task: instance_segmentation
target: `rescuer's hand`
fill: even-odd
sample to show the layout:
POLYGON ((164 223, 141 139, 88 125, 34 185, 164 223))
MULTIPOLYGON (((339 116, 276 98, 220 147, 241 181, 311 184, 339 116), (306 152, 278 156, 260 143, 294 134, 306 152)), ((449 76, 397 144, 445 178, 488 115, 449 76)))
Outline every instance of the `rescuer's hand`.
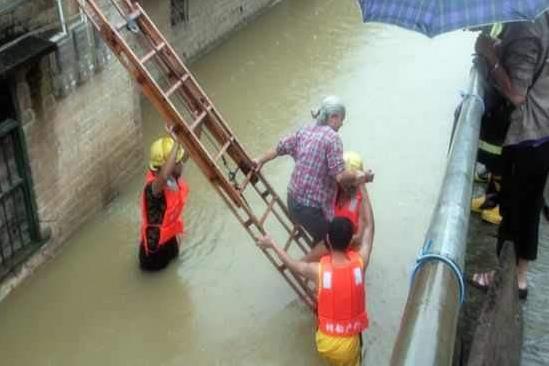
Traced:
POLYGON ((489 36, 483 35, 479 35, 476 41, 475 46, 475 52, 480 55, 484 56, 492 66, 497 62, 497 56, 495 46, 495 40, 489 36))
POLYGON ((359 177, 360 183, 368 183, 373 182, 375 175, 375 173, 370 169, 366 170, 368 171, 362 172, 361 172, 359 177))

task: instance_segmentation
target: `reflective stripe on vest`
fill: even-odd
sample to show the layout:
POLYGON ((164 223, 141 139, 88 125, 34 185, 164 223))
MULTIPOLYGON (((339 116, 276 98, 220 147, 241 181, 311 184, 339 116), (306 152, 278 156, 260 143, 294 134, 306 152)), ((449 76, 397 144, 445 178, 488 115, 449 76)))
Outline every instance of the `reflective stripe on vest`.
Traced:
POLYGON ((336 203, 334 211, 336 217, 345 217, 349 219, 353 224, 353 230, 355 234, 357 233, 361 208, 362 206, 362 193, 358 189, 356 195, 346 202, 341 206, 336 203))
POLYGON ((481 140, 479 140, 479 149, 480 149, 490 154, 495 155, 501 155, 502 151, 502 147, 497 145, 491 144, 485 141, 481 140))
POLYGON ((368 319, 365 306, 365 286, 363 272, 363 264, 359 254, 353 251, 348 251, 347 254, 350 260, 347 265, 340 267, 333 267, 331 256, 325 256, 320 261, 318 294, 317 298, 318 304, 317 314, 318 326, 323 333, 334 336, 353 336, 359 333, 368 327, 368 319))
MULTIPOLYGON (((163 194, 166 202, 166 208, 164 214, 162 224, 149 224, 144 190, 141 199, 141 211, 142 215, 141 236, 141 240, 144 245, 147 254, 154 252, 158 248, 153 248, 149 245, 146 233, 147 228, 156 227, 160 228, 160 235, 158 247, 163 245, 175 236, 184 232, 184 223, 181 216, 188 194, 188 186, 184 179, 180 178, 177 183, 177 187, 171 188, 166 185, 163 190, 163 194)), ((149 171, 146 176, 146 185, 150 184, 154 181, 155 177, 153 173, 149 171)))

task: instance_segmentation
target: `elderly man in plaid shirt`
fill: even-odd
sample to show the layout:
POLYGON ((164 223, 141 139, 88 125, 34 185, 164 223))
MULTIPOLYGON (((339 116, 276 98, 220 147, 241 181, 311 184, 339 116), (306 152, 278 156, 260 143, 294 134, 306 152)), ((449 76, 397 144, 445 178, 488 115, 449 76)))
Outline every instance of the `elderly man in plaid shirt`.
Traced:
POLYGON ((316 121, 281 139, 277 146, 254 161, 257 171, 264 164, 279 156, 289 155, 295 160, 295 165, 288 188, 287 202, 291 217, 296 222, 305 228, 313 237, 315 245, 325 238, 330 222, 334 215, 334 205, 337 187, 338 183, 342 185, 356 185, 373 181, 373 175, 371 171, 366 172, 358 171, 346 171, 343 159, 343 147, 338 131, 341 127, 345 118, 345 107, 338 97, 330 96, 323 100, 319 109, 313 116, 316 121))

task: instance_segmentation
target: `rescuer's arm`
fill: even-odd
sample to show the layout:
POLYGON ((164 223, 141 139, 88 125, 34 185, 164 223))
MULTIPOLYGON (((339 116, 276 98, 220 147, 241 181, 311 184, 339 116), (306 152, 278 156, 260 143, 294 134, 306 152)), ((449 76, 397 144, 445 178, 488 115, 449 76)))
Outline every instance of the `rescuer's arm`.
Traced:
POLYGON ((326 246, 324 242, 325 241, 322 241, 318 243, 301 259, 301 261, 309 263, 315 262, 319 262, 322 257, 330 253, 326 246))
POLYGON ((369 169, 367 172, 350 170, 345 169, 345 164, 343 158, 343 145, 340 136, 335 134, 332 143, 327 145, 326 154, 326 158, 328 170, 328 174, 336 180, 338 184, 345 188, 373 181, 374 177, 374 173, 369 169))
POLYGON ((177 156, 180 146, 178 143, 174 143, 172 149, 168 158, 166 162, 162 167, 152 183, 152 189, 153 195, 158 196, 162 193, 165 185, 168 179, 172 174, 176 165, 177 156))
POLYGON ((361 184, 373 182, 374 178, 374 174, 372 170, 369 170, 365 172, 361 171, 356 171, 344 170, 344 171, 336 175, 336 181, 344 187, 363 185, 361 184))
POLYGON ((365 270, 368 266, 373 246, 373 242, 375 229, 374 215, 370 199, 365 185, 361 185, 359 188, 362 194, 361 217, 364 217, 364 226, 361 243, 359 250, 359 254, 362 258, 364 263, 365 270))
POLYGON ((307 263, 303 261, 298 261, 291 258, 283 249, 279 248, 277 244, 268 236, 264 236, 259 238, 257 244, 261 249, 265 250, 272 249, 283 263, 287 267, 292 271, 301 275, 305 277, 310 280, 315 281, 318 279, 318 275, 319 263, 307 263))

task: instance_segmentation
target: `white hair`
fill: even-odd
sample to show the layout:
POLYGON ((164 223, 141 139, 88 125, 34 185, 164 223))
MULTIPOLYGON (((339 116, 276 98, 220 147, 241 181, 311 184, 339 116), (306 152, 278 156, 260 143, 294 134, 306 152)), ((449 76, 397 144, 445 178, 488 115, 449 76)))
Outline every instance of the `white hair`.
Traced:
POLYGON ((345 105, 339 97, 335 96, 328 96, 323 99, 319 108, 317 111, 312 111, 311 113, 312 117, 316 120, 317 124, 322 125, 326 125, 330 117, 337 115, 344 119, 346 112, 345 105))

